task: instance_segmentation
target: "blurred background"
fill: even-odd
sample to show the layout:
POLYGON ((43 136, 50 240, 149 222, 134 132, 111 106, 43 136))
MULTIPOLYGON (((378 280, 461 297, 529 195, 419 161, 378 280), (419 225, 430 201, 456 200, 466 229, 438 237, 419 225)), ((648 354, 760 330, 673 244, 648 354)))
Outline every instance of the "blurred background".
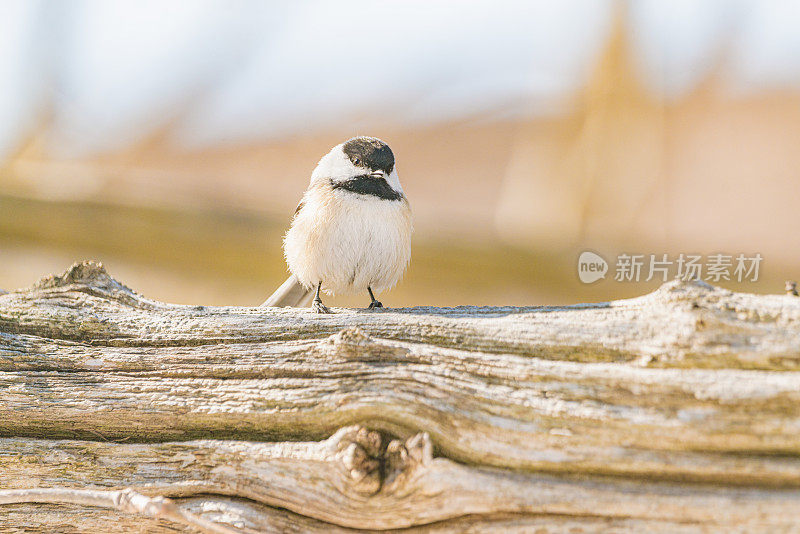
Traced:
MULTIPOLYGON (((150 298, 179 303, 257 305, 287 276, 280 241, 317 161, 335 144, 359 134, 382 137, 394 149, 403 186, 415 212, 414 258, 403 282, 380 299, 388 305, 549 304, 603 300, 640 294, 660 284, 613 281, 617 254, 762 254, 758 282, 721 282, 724 287, 762 293, 782 293, 784 280, 800 277, 800 2, 776 0, 635 0, 493 1, 403 0, 372 1, 144 0, 2 0, 0 7, 0 289, 23 287, 82 258, 102 260, 113 276, 150 298), (585 248, 599 253, 611 263, 607 279, 586 286, 577 278, 576 259, 585 248)), ((365 305, 363 296, 331 299, 331 305, 365 305)))

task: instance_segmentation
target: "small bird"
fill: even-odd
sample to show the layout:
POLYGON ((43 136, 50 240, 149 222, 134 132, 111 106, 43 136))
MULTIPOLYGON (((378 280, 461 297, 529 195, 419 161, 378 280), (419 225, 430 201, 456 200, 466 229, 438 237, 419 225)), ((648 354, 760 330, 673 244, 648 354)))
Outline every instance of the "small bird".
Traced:
POLYGON ((284 237, 284 253, 291 275, 261 306, 306 306, 313 292, 312 309, 318 313, 331 313, 319 297, 321 290, 330 295, 368 292, 370 299, 369 309, 381 308, 382 304, 375 297, 375 293, 391 288, 400 280, 410 260, 411 250, 412 218, 410 206, 400 185, 393 152, 385 142, 373 137, 356 137, 334 147, 319 162, 311 176, 310 184, 296 210, 290 228, 284 237))

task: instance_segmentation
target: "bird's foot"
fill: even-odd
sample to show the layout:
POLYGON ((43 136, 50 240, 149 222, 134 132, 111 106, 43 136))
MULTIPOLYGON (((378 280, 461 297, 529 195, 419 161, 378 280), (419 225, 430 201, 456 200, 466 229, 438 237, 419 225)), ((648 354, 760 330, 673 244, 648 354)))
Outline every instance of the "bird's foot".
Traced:
POLYGON ((323 304, 321 300, 313 300, 311 308, 315 313, 326 314, 330 314, 331 312, 328 307, 323 304))
POLYGON ((383 307, 382 303, 376 300, 374 300, 369 304, 368 309, 372 310, 380 308, 384 308, 383 307))

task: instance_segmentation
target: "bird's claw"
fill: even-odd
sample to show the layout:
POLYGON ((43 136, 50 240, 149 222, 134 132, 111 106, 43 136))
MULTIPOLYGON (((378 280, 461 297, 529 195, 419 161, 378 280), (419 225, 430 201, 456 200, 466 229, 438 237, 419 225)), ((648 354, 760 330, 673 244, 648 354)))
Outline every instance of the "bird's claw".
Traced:
POLYGON ((326 314, 330 314, 331 312, 328 307, 323 304, 321 300, 313 300, 311 308, 315 313, 326 314))
POLYGON ((368 309, 371 310, 381 308, 383 308, 383 306, 381 302, 377 301, 373 301, 369 304, 368 309))

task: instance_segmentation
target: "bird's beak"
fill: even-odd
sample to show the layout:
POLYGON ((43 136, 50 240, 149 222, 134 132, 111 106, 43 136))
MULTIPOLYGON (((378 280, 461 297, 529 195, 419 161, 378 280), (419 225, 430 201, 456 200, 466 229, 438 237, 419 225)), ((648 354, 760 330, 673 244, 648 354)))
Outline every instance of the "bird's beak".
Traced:
POLYGON ((370 175, 369 176, 373 178, 385 178, 385 172, 383 171, 377 171, 370 173, 370 175))

